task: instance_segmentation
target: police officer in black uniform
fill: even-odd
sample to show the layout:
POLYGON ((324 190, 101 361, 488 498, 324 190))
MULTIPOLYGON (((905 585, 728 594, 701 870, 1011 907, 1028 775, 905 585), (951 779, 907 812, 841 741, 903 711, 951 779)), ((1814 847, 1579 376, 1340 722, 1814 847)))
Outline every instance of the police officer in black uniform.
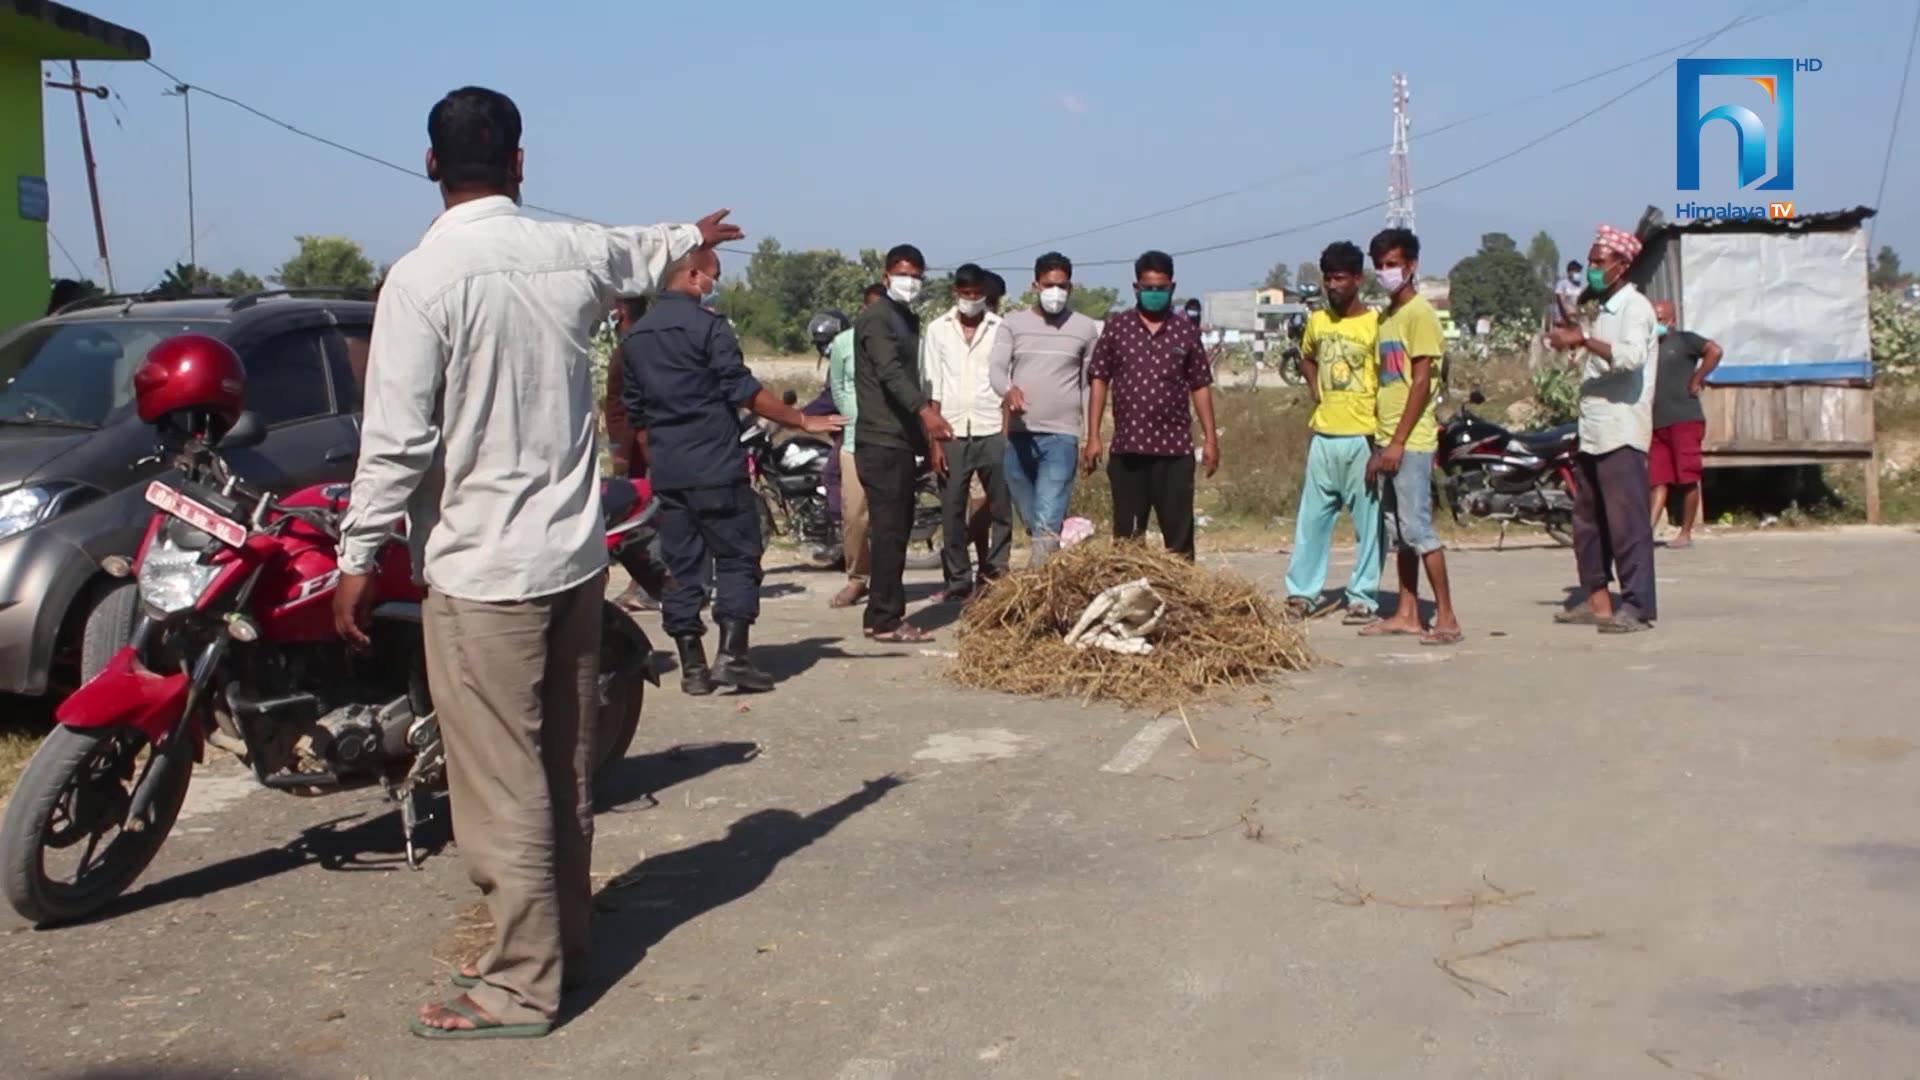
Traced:
POLYGON ((691 695, 711 694, 718 685, 755 693, 772 689, 772 678, 751 665, 748 656, 750 626, 758 616, 763 547, 758 498, 749 484, 737 413, 743 407, 778 424, 826 435, 846 424, 840 415, 804 416, 762 387, 745 365, 737 338, 727 320, 702 302, 717 288, 720 268, 716 252, 701 248, 669 268, 659 297, 620 344, 625 398, 645 441, 653 491, 660 504, 658 526, 664 559, 672 580, 662 600, 663 624, 679 650, 682 690, 691 695), (714 612, 720 631, 718 655, 711 669, 706 658, 700 609, 706 597, 710 569, 715 587, 714 612))

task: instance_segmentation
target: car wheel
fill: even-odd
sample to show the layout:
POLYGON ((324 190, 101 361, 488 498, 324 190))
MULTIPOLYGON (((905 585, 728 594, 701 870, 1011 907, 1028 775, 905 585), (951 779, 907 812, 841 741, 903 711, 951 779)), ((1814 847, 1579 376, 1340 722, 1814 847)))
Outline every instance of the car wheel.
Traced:
POLYGON ((138 609, 138 585, 132 581, 119 581, 98 595, 87 617, 82 633, 80 674, 82 682, 92 679, 118 651, 130 642, 134 620, 138 609))

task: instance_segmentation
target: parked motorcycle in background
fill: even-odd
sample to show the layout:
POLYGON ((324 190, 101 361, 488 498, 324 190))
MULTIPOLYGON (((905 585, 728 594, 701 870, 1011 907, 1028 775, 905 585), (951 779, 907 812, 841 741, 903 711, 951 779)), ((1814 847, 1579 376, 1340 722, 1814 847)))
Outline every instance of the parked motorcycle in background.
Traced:
MULTIPOLYGON (((1577 425, 1570 423, 1536 432, 1514 432, 1477 416, 1464 404, 1441 428, 1438 462, 1443 474, 1445 495, 1456 522, 1465 517, 1497 521, 1502 525, 1501 542, 1509 523, 1538 526, 1561 545, 1571 545, 1575 455, 1578 448, 1577 425)), ((1477 389, 1470 394, 1467 405, 1484 404, 1485 396, 1477 389)))
MULTIPOLYGON (((235 353, 212 338, 184 334, 155 346, 132 380, 139 416, 159 430, 160 451, 176 470, 149 484, 145 497, 155 510, 135 559, 108 558, 107 573, 137 579, 140 611, 129 644, 55 711, 57 724, 22 772, 0 823, 0 884, 14 910, 35 923, 71 921, 95 914, 128 888, 155 856, 176 819, 207 743, 236 756, 266 788, 312 797, 380 784, 399 807, 408 863, 417 866, 414 834, 426 793, 445 787, 445 756, 425 673, 420 601, 405 540, 396 532, 377 554, 371 649, 355 652, 335 634, 331 602, 341 575, 336 551, 349 487, 333 483, 279 496, 242 484, 223 455, 265 442, 268 430, 256 415, 242 411, 246 373, 235 353)), ((615 606, 604 605, 596 774, 623 758, 637 727, 653 651, 643 631, 615 606)), ((607 539, 611 547, 637 541, 646 500, 633 486, 602 504, 621 515, 607 539)))

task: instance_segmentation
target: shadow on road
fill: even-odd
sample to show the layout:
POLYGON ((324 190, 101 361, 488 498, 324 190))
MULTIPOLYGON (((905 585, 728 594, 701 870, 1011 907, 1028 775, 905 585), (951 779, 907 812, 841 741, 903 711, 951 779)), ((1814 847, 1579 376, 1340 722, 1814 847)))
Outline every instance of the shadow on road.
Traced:
POLYGON ((597 916, 593 934, 593 965, 587 987, 565 1004, 567 1019, 587 1011, 640 964, 650 949, 679 927, 756 891, 783 861, 832 831, 852 816, 877 802, 906 781, 892 775, 865 782, 862 789, 808 815, 784 809, 759 810, 732 823, 725 837, 649 858, 613 880, 632 884, 605 887, 595 898, 597 916))
POLYGON ((760 754, 759 744, 750 742, 720 742, 678 745, 661 752, 628 758, 615 768, 607 779, 595 788, 595 810, 601 812, 618 811, 635 803, 656 804, 659 792, 723 768, 748 763, 760 754))
MULTIPOLYGON (((106 909, 98 918, 116 918, 144 910, 238 888, 314 864, 328 871, 390 872, 405 868, 403 836, 397 808, 388 812, 345 815, 305 828, 289 844, 212 863, 147 885, 106 909)), ((738 742, 675 747, 661 752, 628 758, 615 772, 603 792, 596 795, 596 807, 614 807, 651 798, 655 793, 722 768, 751 761, 759 752, 757 744, 738 742)), ((445 801, 441 799, 416 834, 417 844, 428 856, 442 854, 451 838, 445 801)))

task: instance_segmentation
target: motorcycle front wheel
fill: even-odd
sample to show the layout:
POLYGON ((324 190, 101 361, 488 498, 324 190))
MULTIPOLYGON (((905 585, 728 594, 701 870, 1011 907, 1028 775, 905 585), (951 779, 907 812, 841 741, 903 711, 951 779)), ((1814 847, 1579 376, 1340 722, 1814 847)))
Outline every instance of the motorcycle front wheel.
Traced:
POLYGON ((192 762, 184 757, 157 758, 145 735, 131 728, 79 729, 57 726, 43 742, 16 783, 0 829, 0 881, 15 912, 38 925, 69 922, 95 914, 124 892, 154 858, 178 816, 191 779, 192 762), (152 781, 160 785, 143 818, 129 819, 134 793, 153 769, 152 781))
POLYGON ((597 786, 608 783, 612 773, 624 759, 636 734, 643 707, 647 680, 643 665, 651 663, 651 656, 638 656, 644 636, 637 637, 621 632, 623 623, 632 623, 631 617, 610 602, 603 606, 603 629, 599 686, 600 706, 596 724, 592 782, 597 786))

